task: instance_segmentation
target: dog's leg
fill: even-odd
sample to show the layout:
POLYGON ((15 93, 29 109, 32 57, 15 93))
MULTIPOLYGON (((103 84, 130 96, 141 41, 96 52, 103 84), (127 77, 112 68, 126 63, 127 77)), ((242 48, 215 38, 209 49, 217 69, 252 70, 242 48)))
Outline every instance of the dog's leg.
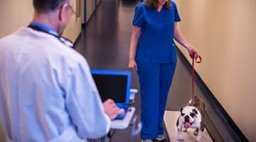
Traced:
POLYGON ((182 127, 180 130, 178 127, 178 133, 177 140, 179 141, 183 141, 184 139, 182 133, 182 127))
POLYGON ((182 133, 182 131, 183 125, 181 124, 177 126, 177 140, 179 141, 183 141, 184 139, 182 133))
POLYGON ((195 129, 193 134, 197 136, 199 132, 199 128, 197 128, 195 129))
POLYGON ((198 134, 196 140, 196 142, 201 142, 202 132, 204 131, 198 130, 198 134))
POLYGON ((184 127, 183 132, 187 132, 187 128, 185 128, 184 127))
POLYGON ((177 132, 177 140, 179 141, 183 141, 184 139, 182 133, 183 124, 181 120, 180 121, 180 116, 177 120, 176 124, 177 132))

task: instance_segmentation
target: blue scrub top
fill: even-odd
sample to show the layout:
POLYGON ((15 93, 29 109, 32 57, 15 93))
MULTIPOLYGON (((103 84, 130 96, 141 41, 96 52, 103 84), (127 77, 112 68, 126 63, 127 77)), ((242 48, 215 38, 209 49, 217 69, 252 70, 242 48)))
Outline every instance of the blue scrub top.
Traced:
POLYGON ((169 9, 163 7, 161 11, 159 12, 156 10, 152 8, 148 7, 142 3, 140 3, 136 6, 134 15, 133 20, 133 25, 141 28, 141 34, 138 42, 136 54, 136 60, 139 61, 149 61, 161 63, 168 63, 172 62, 176 63, 176 50, 173 39, 174 31, 174 23, 180 21, 180 17, 177 10, 176 6, 174 2, 170 2, 171 8, 169 9))

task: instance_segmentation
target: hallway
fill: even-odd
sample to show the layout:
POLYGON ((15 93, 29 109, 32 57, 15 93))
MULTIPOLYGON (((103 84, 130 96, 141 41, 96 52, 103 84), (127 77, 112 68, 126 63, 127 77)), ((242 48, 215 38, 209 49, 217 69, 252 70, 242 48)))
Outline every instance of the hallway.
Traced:
MULTIPOLYGON (((76 43, 76 50, 82 54, 86 59, 91 69, 114 69, 127 70, 128 68, 129 45, 130 39, 130 34, 132 15, 136 1, 132 2, 123 0, 102 0, 102 1, 98 8, 82 32, 79 38, 76 43)), ((131 136, 131 131, 132 127, 127 128, 129 129, 115 131, 115 132, 112 138, 112 142, 120 142, 120 138, 124 142, 139 142, 140 140, 139 135, 131 136)), ((132 88, 138 89, 139 87, 136 72, 132 72, 132 88)), ((139 118, 140 110, 140 98, 138 93, 135 102, 136 111, 135 113, 139 118)))
MULTIPOLYGON (((102 0, 102 1, 98 8, 82 32, 76 43, 76 50, 82 54, 87 60, 92 69, 122 69, 127 70, 128 61, 131 24, 134 7, 136 3, 135 1, 123 0, 102 0)), ((178 50, 178 61, 172 87, 170 91, 166 110, 179 111, 182 106, 186 105, 190 98, 191 90, 191 77, 188 63, 178 50)), ((195 91, 197 96, 203 99, 206 104, 207 118, 207 129, 212 137, 213 141, 219 142, 223 141, 228 142, 233 142, 240 141, 238 136, 234 132, 231 127, 226 125, 225 119, 219 111, 215 109, 215 104, 213 104, 209 97, 206 97, 207 93, 200 85, 196 85, 195 91)), ((113 142, 120 142, 120 138, 124 142, 139 142, 140 139, 139 135, 135 136, 131 136, 131 127, 127 128, 129 129, 116 131, 112 139, 113 142)), ((140 97, 138 93, 135 101, 136 113, 139 120, 140 110, 140 97)), ((132 88, 138 89, 139 86, 136 73, 133 70, 132 83, 132 88)))

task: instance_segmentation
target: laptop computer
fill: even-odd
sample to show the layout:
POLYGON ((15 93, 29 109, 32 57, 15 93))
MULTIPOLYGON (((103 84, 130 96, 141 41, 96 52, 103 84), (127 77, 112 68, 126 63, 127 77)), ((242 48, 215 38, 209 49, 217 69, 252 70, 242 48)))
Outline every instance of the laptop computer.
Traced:
POLYGON ((102 102, 103 102, 110 98, 110 99, 114 100, 117 106, 125 110, 125 113, 117 116, 116 119, 123 119, 125 116, 129 108, 131 79, 131 72, 126 70, 116 70, 98 69, 94 69, 90 71, 94 80, 97 88, 99 92, 102 102))

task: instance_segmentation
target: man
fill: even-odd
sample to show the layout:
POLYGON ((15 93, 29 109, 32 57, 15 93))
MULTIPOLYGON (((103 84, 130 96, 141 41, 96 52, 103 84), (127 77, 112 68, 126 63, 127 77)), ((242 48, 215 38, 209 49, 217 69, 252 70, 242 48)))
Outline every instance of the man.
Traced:
POLYGON ((106 134, 110 128, 110 119, 115 118, 117 114, 122 113, 112 100, 108 100, 102 105, 95 85, 90 73, 88 65, 85 59, 71 48, 71 44, 66 40, 60 36, 63 32, 67 24, 72 13, 72 6, 73 0, 33 0, 35 12, 33 20, 29 26, 21 29, 15 33, 1 39, 0 40, 0 124, 3 128, 5 136, 5 141, 22 142, 73 142, 86 141, 87 138, 97 138, 106 134))

